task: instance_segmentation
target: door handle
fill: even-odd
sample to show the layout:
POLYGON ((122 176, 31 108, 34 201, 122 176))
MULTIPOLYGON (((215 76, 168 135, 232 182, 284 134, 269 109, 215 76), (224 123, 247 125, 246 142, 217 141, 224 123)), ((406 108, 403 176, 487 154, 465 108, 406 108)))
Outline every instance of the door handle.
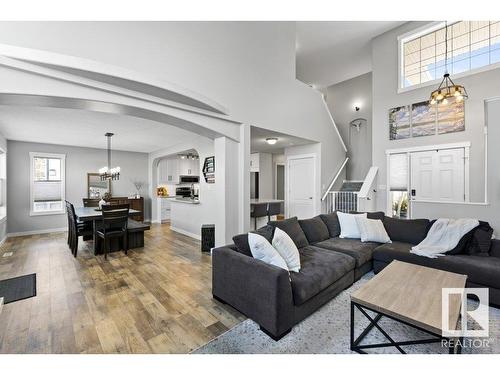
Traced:
POLYGON ((411 195, 414 196, 416 196, 416 190, 414 189, 411 190, 411 195))

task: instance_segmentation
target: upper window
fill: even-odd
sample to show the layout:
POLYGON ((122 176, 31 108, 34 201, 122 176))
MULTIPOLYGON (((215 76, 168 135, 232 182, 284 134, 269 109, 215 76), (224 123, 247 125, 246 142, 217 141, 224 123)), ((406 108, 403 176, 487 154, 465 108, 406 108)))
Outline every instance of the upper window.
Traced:
MULTIPOLYGON (((500 62, 500 21, 460 21, 448 25, 448 73, 453 74, 463 73, 500 62)), ((400 69, 400 88, 405 88, 442 78, 446 70, 445 61, 445 24, 440 24, 411 35, 406 36, 400 39, 401 64, 400 69)))
POLYGON ((61 154, 30 153, 31 177, 31 192, 30 213, 33 215, 39 215, 57 213, 64 213, 65 187, 64 175, 65 167, 65 155, 61 154))

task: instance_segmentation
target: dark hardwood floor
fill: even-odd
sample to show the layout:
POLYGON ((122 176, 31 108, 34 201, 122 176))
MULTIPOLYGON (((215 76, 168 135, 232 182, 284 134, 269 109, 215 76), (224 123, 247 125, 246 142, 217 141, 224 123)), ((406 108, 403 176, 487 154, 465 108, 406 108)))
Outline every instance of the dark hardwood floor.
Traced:
POLYGON ((226 331, 244 319, 239 312, 212 299, 211 290, 211 255, 200 253, 200 242, 171 231, 168 225, 152 225, 151 230, 145 232, 145 248, 129 250, 128 257, 122 251, 110 254, 106 262, 102 256, 91 256, 91 242, 80 241, 78 259, 73 257, 66 243, 66 233, 58 233, 11 238, 0 248, 0 279, 32 273, 37 273, 37 297, 4 305, 0 318, 0 353, 188 353, 226 331), (13 252, 12 257, 2 257, 5 252, 13 252))

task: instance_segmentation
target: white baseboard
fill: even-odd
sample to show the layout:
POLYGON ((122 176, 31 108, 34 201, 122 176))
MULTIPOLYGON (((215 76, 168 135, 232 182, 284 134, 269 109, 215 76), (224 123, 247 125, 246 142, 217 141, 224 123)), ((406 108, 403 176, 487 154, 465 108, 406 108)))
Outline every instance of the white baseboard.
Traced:
POLYGON ((176 232, 187 236, 201 241, 201 235, 198 235, 172 226, 170 226, 170 229, 176 232))
POLYGON ((38 234, 45 234, 50 233, 63 232, 67 231, 67 227, 64 227, 60 228, 53 228, 41 230, 28 231, 20 232, 12 232, 7 234, 7 237, 14 237, 31 235, 38 234))

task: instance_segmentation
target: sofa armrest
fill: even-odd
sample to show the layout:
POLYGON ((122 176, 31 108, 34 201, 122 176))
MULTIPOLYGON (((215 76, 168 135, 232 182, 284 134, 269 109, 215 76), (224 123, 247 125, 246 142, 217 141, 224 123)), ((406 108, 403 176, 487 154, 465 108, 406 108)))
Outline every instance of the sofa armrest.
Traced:
POLYGON ((289 273, 285 270, 237 252, 227 247, 221 247, 213 250, 212 257, 212 289, 213 295, 232 306, 256 322, 277 337, 292 327, 293 323, 293 299, 289 273))

